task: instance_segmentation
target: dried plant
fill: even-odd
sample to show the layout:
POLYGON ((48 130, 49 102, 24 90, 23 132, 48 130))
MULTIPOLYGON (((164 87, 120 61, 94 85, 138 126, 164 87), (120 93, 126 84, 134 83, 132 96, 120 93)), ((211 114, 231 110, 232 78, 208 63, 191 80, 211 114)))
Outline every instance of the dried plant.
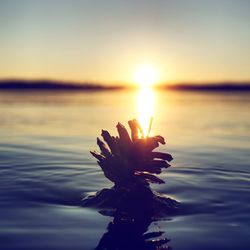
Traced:
POLYGON ((105 188, 98 192, 94 195, 86 197, 82 202, 83 206, 88 206, 101 208, 114 209, 115 213, 130 216, 134 218, 149 216, 147 217, 158 216, 162 216, 175 210, 178 206, 178 202, 172 199, 151 190, 149 183, 156 183, 160 184, 165 182, 155 175, 161 174, 162 169, 170 167, 169 162, 173 159, 171 155, 167 153, 157 152, 153 151, 161 144, 165 144, 165 140, 162 136, 144 137, 139 122, 135 119, 128 122, 131 132, 131 137, 123 125, 119 123, 116 125, 119 136, 115 137, 110 135, 108 131, 102 130, 103 141, 97 137, 97 143, 101 152, 91 151, 91 153, 97 160, 106 178, 113 182, 114 186, 109 189, 105 188), (143 209, 144 213, 140 214, 143 209))
POLYGON ((100 149, 101 153, 92 150, 91 153, 97 160, 105 175, 110 181, 114 182, 116 187, 127 187, 133 183, 131 182, 142 182, 145 184, 150 183, 165 183, 162 179, 158 178, 155 174, 160 174, 163 168, 167 168, 170 166, 169 162, 173 159, 171 155, 167 153, 157 152, 153 152, 154 149, 158 147, 160 143, 165 145, 165 139, 161 136, 145 137, 141 138, 142 132, 141 128, 137 120, 135 119, 128 122, 131 132, 131 139, 126 129, 122 124, 118 123, 116 127, 119 135, 119 137, 111 136, 108 131, 102 129, 102 136, 105 143, 97 137, 97 143, 100 149))

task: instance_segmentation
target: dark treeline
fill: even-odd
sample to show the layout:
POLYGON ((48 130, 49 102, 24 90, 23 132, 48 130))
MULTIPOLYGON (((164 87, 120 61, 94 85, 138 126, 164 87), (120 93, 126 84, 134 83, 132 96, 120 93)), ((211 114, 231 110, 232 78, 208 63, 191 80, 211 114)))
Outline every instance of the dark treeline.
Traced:
MULTIPOLYGON (((109 85, 90 83, 65 82, 61 81, 45 80, 27 80, 9 79, 7 80, 0 80, 0 90, 16 90, 14 91, 31 90, 37 91, 44 90, 58 91, 62 90, 73 91, 75 90, 80 91, 92 91, 115 90, 120 90, 124 89, 133 88, 132 85, 128 86, 122 85, 109 85)), ((168 85, 170 84, 163 84, 156 87, 159 89, 165 90, 171 89, 169 90, 188 91, 250 91, 250 82, 222 82, 216 83, 194 83, 174 84, 168 85)))
POLYGON ((99 90, 116 90, 125 89, 123 88, 125 87, 116 85, 112 86, 100 85, 102 84, 84 83, 66 82, 47 80, 0 80, 0 90, 56 90, 54 91, 63 90, 80 90, 84 91, 99 90))
POLYGON ((177 90, 186 91, 231 91, 250 91, 250 82, 243 82, 245 83, 239 82, 232 82, 226 83, 228 82, 225 82, 221 83, 208 83, 192 84, 188 83, 184 84, 180 84, 165 86, 167 85, 165 85, 160 88, 167 89, 177 90))

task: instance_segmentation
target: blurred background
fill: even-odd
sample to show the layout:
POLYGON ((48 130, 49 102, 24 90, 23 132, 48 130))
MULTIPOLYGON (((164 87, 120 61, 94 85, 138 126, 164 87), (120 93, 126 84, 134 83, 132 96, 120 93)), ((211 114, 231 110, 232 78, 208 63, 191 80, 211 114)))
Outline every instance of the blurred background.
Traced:
POLYGON ((0 10, 1 36, 0 47, 1 51, 0 72, 0 78, 48 79, 66 81, 89 82, 96 82, 104 84, 134 83, 133 73, 140 64, 147 63, 153 65, 159 72, 158 83, 196 82, 249 81, 249 58, 250 54, 249 45, 250 35, 248 26, 250 19, 248 11, 250 6, 249 1, 245 0, 236 1, 232 0, 209 1, 201 0, 182 1, 184 0, 132 1, 111 0, 101 1, 76 0, 70 1, 62 0, 42 1, 36 0, 8 1, 2 0, 0 10))

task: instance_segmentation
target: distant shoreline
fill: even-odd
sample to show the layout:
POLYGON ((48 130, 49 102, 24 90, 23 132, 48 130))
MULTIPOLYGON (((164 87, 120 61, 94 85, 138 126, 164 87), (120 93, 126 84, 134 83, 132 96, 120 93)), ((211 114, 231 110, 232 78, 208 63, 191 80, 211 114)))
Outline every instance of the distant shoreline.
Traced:
POLYGON ((93 91, 116 90, 120 90, 126 88, 122 86, 107 86, 99 84, 85 83, 62 82, 58 81, 44 80, 0 80, 0 91, 3 90, 7 90, 24 91, 29 90, 40 91, 44 90, 44 91, 48 90, 49 91, 65 91, 63 90, 72 91, 76 90, 81 91, 93 91))
POLYGON ((246 91, 250 92, 250 83, 246 84, 234 83, 215 83, 211 84, 205 84, 201 85, 195 84, 180 84, 168 86, 161 86, 158 88, 163 89, 169 89, 179 91, 199 91, 210 92, 208 91, 215 92, 219 92, 242 91, 246 91))
MULTIPOLYGON (((0 91, 8 90, 9 91, 111 91, 118 90, 133 89, 133 86, 115 85, 107 85, 88 83, 63 82, 59 81, 45 80, 14 80, 0 80, 0 91)), ((156 86, 157 89, 164 90, 187 91, 213 91, 217 92, 228 91, 250 91, 250 82, 220 82, 218 83, 203 83, 197 84, 187 83, 168 85, 160 85, 156 86)))

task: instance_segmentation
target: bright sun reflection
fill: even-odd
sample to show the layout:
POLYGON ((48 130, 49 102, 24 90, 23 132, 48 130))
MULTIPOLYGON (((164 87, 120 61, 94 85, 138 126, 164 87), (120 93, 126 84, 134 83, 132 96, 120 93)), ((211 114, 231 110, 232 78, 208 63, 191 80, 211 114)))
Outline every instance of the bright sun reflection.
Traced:
POLYGON ((148 87, 145 87, 140 89, 137 97, 138 118, 139 123, 141 126, 143 131, 143 135, 141 135, 141 137, 145 137, 150 135, 151 134, 152 134, 151 127, 151 120, 153 119, 154 109, 154 94, 152 89, 148 87))
POLYGON ((154 93, 152 88, 151 88, 153 84, 157 81, 157 76, 158 78, 157 72, 154 68, 148 65, 143 65, 136 70, 135 78, 136 82, 140 85, 140 87, 137 98, 138 118, 138 120, 141 126, 143 131, 143 135, 140 136, 142 137, 146 137, 153 134, 152 133, 151 128, 154 111, 154 93))

